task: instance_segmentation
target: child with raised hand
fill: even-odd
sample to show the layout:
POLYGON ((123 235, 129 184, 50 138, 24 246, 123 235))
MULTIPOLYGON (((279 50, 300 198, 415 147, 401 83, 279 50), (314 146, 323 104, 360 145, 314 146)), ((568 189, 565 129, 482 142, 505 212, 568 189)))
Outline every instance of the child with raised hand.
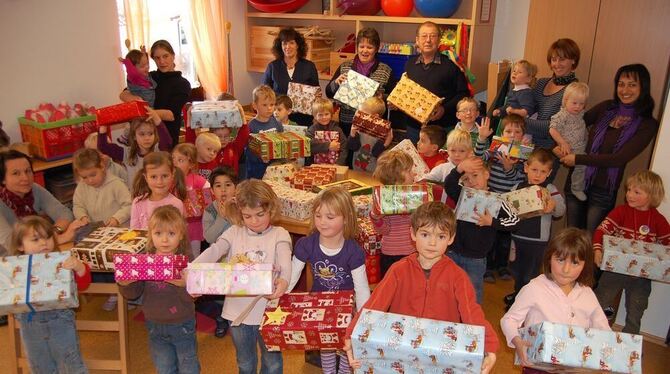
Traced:
MULTIPOLYGON (((495 192, 502 193, 511 191, 513 187, 524 180, 525 176, 522 170, 517 166, 518 160, 513 158, 508 155, 497 152, 493 153, 488 150, 489 142, 488 138, 494 133, 490 126, 490 118, 484 118, 481 125, 478 125, 478 139, 475 148, 475 155, 482 158, 485 162, 489 163, 490 174, 489 185, 490 189, 495 192)), ((522 117, 518 115, 513 114, 505 116, 501 121, 502 136, 509 140, 516 142, 522 142, 524 138, 525 128, 525 123, 522 117)))
MULTIPOLYGON (((364 253, 355 240, 357 228, 356 213, 352 198, 348 191, 340 187, 332 187, 323 191, 317 196, 312 209, 312 217, 310 223, 312 234, 297 241, 292 262, 292 277, 288 288, 290 292, 298 281, 306 263, 310 263, 314 280, 311 291, 316 292, 350 290, 355 290, 356 304, 360 310, 370 296, 370 291, 366 274, 364 253)), ((321 351, 321 362, 323 372, 327 374, 336 373, 351 373, 346 355, 342 352, 331 351, 321 351), (338 371, 337 366, 337 355, 340 359, 338 371)))
MULTIPOLYGON (((197 352, 195 309, 192 297, 186 292, 184 279, 161 281, 118 281, 121 294, 129 300, 143 299, 142 308, 145 318, 145 325, 148 331, 150 353, 158 374, 177 373, 200 373, 200 367, 197 352)), ((147 249, 149 253, 159 255, 188 255, 189 245, 186 224, 182 212, 170 204, 157 208, 152 214, 148 224, 149 231, 147 249)))
MULTIPOLYGON (((551 117, 549 129, 549 133, 557 144, 557 148, 553 151, 560 157, 570 154, 584 154, 588 138, 585 122, 583 118, 587 99, 589 94, 589 88, 587 84, 582 82, 572 82, 564 89, 562 105, 560 111, 551 117)), ((584 191, 585 185, 584 176, 585 178, 586 165, 575 165, 571 174, 571 192, 575 197, 581 201, 586 201, 587 197, 584 191)))
MULTIPOLYGON (((372 208, 369 216, 373 223, 374 229, 378 234, 382 235, 380 264, 382 278, 392 264, 415 251, 410 234, 410 215, 405 214, 391 215, 384 215, 372 208)), ((410 185, 414 183, 413 161, 411 156, 400 150, 389 150, 381 155, 377 162, 377 166, 372 176, 378 180, 384 185, 410 185)))
MULTIPOLYGON (((619 205, 611 211, 595 231, 593 238, 594 256, 596 265, 600 266, 603 258, 603 236, 606 235, 670 246, 670 226, 666 218, 657 209, 663 200, 665 195, 663 181, 659 175, 650 171, 640 171, 629 177, 626 181, 626 204, 619 205)), ((648 299, 651 292, 651 280, 612 272, 604 271, 601 277, 595 292, 601 305, 608 317, 614 319, 615 315, 617 297, 621 291, 625 291, 626 322, 622 332, 639 334, 643 314, 648 305, 648 299)))
MULTIPOLYGON (((441 202, 430 202, 422 205, 411 215, 411 237, 416 243, 416 252, 393 264, 363 308, 423 318, 482 326, 485 330, 484 352, 485 356, 481 370, 483 374, 491 372, 496 360, 496 353, 499 344, 497 336, 490 323, 486 320, 482 309, 475 301, 474 289, 466 273, 444 254, 454 239, 456 223, 453 211, 441 202)), ((351 347, 351 335, 359 316, 355 315, 346 332, 345 350, 348 354, 350 366, 358 369, 362 364, 353 358, 351 347)))
MULTIPOLYGON (((385 150, 389 147, 393 139, 393 132, 390 130, 383 142, 377 138, 367 134, 360 132, 356 126, 352 126, 349 137, 347 141, 347 147, 349 151, 353 152, 352 158, 353 162, 353 169, 367 172, 371 172, 375 171, 377 159, 381 154, 385 150)), ((383 100, 376 96, 366 99, 359 107, 359 111, 369 114, 374 117, 380 118, 386 110, 386 108, 383 100)))
POLYGON ((172 140, 166 127, 154 110, 149 110, 149 115, 147 119, 135 119, 130 122, 129 141, 129 145, 122 146, 109 142, 107 135, 107 129, 104 125, 99 128, 98 145, 98 149, 104 154, 110 157, 116 162, 120 162, 125 166, 128 177, 128 186, 131 191, 137 172, 142 169, 144 156, 151 152, 161 150, 169 150, 172 144, 172 140))
POLYGON ((512 86, 505 99, 505 103, 502 107, 494 109, 492 113, 495 117, 513 114, 519 115, 523 118, 531 116, 535 113, 535 102, 531 88, 535 83, 537 71, 537 66, 525 60, 520 60, 514 63, 510 78, 510 82, 512 86))
MULTIPOLYGON (((15 318, 20 322, 20 334, 27 357, 31 372, 36 373, 69 373, 84 374, 89 372, 82 360, 77 332, 75 324, 75 313, 73 309, 61 309, 55 310, 16 314, 15 318)), ((15 225, 12 233, 10 249, 13 255, 27 255, 52 252, 56 250, 57 244, 53 225, 43 218, 38 216, 30 216, 20 219, 15 225)), ((91 272, 87 264, 72 256, 62 263, 63 268, 73 270, 78 291, 85 291, 91 283, 91 272)), ((38 266, 38 263, 33 262, 33 266, 38 266)))
MULTIPOLYGON (((125 168, 122 164, 115 162, 108 156, 101 152, 102 163, 107 173, 111 173, 123 181, 128 189, 129 184, 128 179, 128 174, 125 168)), ((87 136, 84 142, 84 148, 98 150, 98 138, 99 134, 97 132, 93 132, 87 136)))
MULTIPOLYGON (((187 195, 184 200, 184 202, 191 198, 188 194, 189 191, 200 191, 211 188, 209 182, 200 175, 196 173, 197 165, 197 149, 193 144, 187 143, 183 143, 176 146, 172 152, 172 157, 175 167, 180 170, 184 178, 187 195)), ((200 253, 201 242, 204 238, 203 234, 202 215, 193 216, 190 212, 186 212, 186 217, 191 249, 193 257, 197 257, 200 253)), ((199 205, 198 201, 188 201, 193 206, 199 205)), ((203 205, 200 209, 205 209, 203 205)))
POLYGON ((171 205, 177 208, 182 214, 185 213, 182 200, 186 197, 186 192, 184 178, 180 170, 175 168, 170 154, 166 152, 161 151, 149 153, 144 159, 142 168, 135 177, 133 192, 133 199, 131 211, 130 229, 137 229, 146 230, 148 226, 149 220, 154 210, 164 205, 171 205), (178 196, 172 195, 173 190, 178 196))
MULTIPOLYGON (((252 93, 253 100, 252 105, 256 113, 256 117, 249 122, 249 130, 251 134, 255 134, 267 132, 284 132, 282 124, 274 117, 274 108, 276 100, 276 96, 272 88, 266 85, 262 85, 255 88, 252 93)), ((268 164, 265 163, 247 147, 245 151, 246 163, 246 178, 252 178, 261 179, 265 173, 268 164)))
POLYGON ((241 373, 252 373, 256 371, 258 362, 257 349, 261 351, 262 373, 283 373, 283 361, 281 352, 269 352, 260 335, 259 328, 268 299, 277 299, 286 292, 291 275, 291 239, 289 234, 284 228, 273 225, 279 217, 280 202, 271 187, 261 180, 252 179, 241 182, 236 188, 235 203, 231 218, 236 224, 224 231, 217 241, 193 261, 197 263, 215 263, 222 260, 229 261, 234 258, 242 257, 262 263, 274 264, 279 270, 279 274, 274 283, 274 293, 259 300, 254 297, 240 296, 226 297, 221 317, 229 321, 235 321, 254 301, 255 304, 241 322, 240 326, 231 326, 230 330, 236 351, 237 365, 241 373))
POLYGON ((86 224, 94 222, 103 222, 105 226, 117 227, 128 224, 132 202, 130 193, 125 183, 112 174, 108 174, 103 162, 102 156, 96 149, 81 149, 73 155, 73 169, 79 180, 73 196, 73 213, 76 218, 86 224))
POLYGON ((198 135, 195 141, 197 168, 197 173, 206 180, 208 179, 211 172, 218 164, 217 155, 222 148, 222 144, 218 136, 211 132, 203 132, 198 135))
POLYGON ((539 370, 525 368, 531 364, 528 360, 527 353, 530 343, 521 339, 518 329, 545 321, 610 331, 607 320, 591 288, 593 281, 593 252, 589 236, 585 231, 575 228, 567 228, 553 237, 543 258, 543 273, 532 280, 522 288, 508 312, 502 317, 500 324, 508 345, 515 349, 525 373, 544 373, 539 370))
MULTIPOLYGON (((239 168, 240 158, 249 140, 249 136, 250 132, 248 124, 244 123, 239 129, 236 129, 236 135, 231 127, 211 128, 210 131, 220 139, 221 147, 215 158, 217 166, 227 166, 232 168, 235 172, 235 174, 239 174, 239 168)), ((228 93, 221 93, 217 99, 221 101, 226 100, 236 100, 234 96, 228 93)), ((244 111, 240 105, 240 111, 243 122, 245 118, 244 111)))
POLYGON ((339 165, 345 165, 346 162, 347 152, 343 149, 342 144, 347 144, 347 139, 343 131, 340 127, 338 123, 332 120, 334 109, 332 102, 326 98, 317 98, 312 104, 312 114, 314 118, 314 122, 306 131, 306 136, 311 139, 311 153, 315 163, 319 163, 319 155, 326 154, 330 151, 340 152, 335 163, 339 165), (320 131, 338 132, 339 140, 317 140, 315 134, 320 131))
POLYGON ((475 148, 479 134, 479 130, 476 121, 479 116, 479 104, 477 100, 471 97, 463 97, 457 104, 456 116, 459 121, 454 128, 457 130, 461 130, 465 131, 470 135, 472 147, 475 148))
POLYGON ((417 144, 417 150, 420 156, 431 170, 437 166, 446 162, 448 158, 448 154, 440 149, 445 145, 447 135, 445 131, 442 127, 435 125, 428 125, 421 127, 419 135, 419 140, 417 144))
POLYGON ((119 61, 125 66, 127 75, 127 89, 134 95, 140 97, 148 103, 150 107, 154 107, 156 83, 149 73, 149 57, 143 46, 141 50, 133 49, 128 52, 124 58, 119 57, 119 61))

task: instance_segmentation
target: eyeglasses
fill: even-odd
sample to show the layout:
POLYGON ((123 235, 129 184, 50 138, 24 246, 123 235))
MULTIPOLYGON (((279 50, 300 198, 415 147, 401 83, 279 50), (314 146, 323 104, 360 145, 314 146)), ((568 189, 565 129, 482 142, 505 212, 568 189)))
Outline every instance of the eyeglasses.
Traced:
POLYGON ((459 113, 474 113, 478 111, 478 109, 474 108, 467 108, 469 109, 464 109, 456 111, 459 113))
POLYGON ((419 35, 419 39, 425 40, 428 39, 432 39, 436 40, 439 38, 439 34, 432 33, 434 34, 421 34, 419 35))

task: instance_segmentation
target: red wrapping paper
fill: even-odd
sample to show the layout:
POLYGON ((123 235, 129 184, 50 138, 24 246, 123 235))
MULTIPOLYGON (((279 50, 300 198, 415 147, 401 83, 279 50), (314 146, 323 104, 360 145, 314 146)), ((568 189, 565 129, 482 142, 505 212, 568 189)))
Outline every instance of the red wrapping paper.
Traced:
POLYGON ((391 122, 379 117, 375 117, 367 113, 357 111, 353 117, 352 126, 354 126, 361 132, 377 138, 384 141, 386 137, 391 129, 391 122))
POLYGON ((381 274, 380 253, 375 255, 366 255, 365 259, 366 273, 368 280, 368 284, 374 284, 378 283, 381 279, 381 274))
POLYGON ((96 110, 96 113, 98 126, 112 125, 118 123, 128 122, 136 118, 143 118, 147 116, 147 109, 148 103, 143 101, 133 101, 131 102, 127 102, 101 108, 96 110))
MULTIPOLYGON (((313 155, 314 163, 319 164, 335 164, 339 157, 340 151, 335 151, 329 150, 328 152, 315 154, 313 155)), ((325 141, 340 141, 339 137, 339 133, 336 131, 315 131, 314 136, 314 140, 325 141)))

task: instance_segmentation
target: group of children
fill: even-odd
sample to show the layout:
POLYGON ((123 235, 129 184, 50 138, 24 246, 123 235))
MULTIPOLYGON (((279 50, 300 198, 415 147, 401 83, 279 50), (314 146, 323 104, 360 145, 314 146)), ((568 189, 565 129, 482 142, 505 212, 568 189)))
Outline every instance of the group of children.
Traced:
MULTIPOLYGON (((267 302, 293 290, 305 265, 311 266, 315 278, 311 291, 354 290, 358 311, 362 308, 485 326, 483 373, 488 373, 495 364, 498 339, 481 308, 487 259, 501 240, 513 240, 516 254, 512 264, 516 291, 505 299, 510 309, 500 322, 508 345, 515 348, 523 365, 529 365, 526 355, 528 343, 519 337, 517 328, 543 320, 609 330, 603 309, 612 305, 615 292, 625 287, 628 313, 625 331, 639 333, 639 322, 649 294, 650 281, 606 272, 594 294, 592 289, 594 265, 602 260, 602 234, 607 234, 669 245, 670 226, 656 208, 664 197, 662 179, 652 172, 640 172, 627 180, 627 205, 615 208, 597 230, 592 243, 586 232, 568 227, 550 239, 551 220, 564 214, 564 199, 548 179, 555 159, 549 150, 535 149, 524 163, 488 150, 488 138, 494 133, 487 118, 478 124, 477 101, 467 98, 458 103, 459 126, 447 135, 440 127, 426 126, 421 130, 418 151, 432 170, 425 178, 443 184, 448 203, 428 202, 409 215, 383 215, 374 208, 369 215, 377 232, 382 234, 382 279, 371 296, 367 278, 364 253, 354 239, 358 230, 354 204, 349 192, 336 186, 317 195, 310 220, 311 234, 298 240, 293 247, 290 234, 277 224, 281 204, 271 186, 259 180, 268 166, 252 152, 245 151, 247 179, 238 183, 237 164, 250 134, 281 130, 290 124, 291 101, 262 85, 252 92, 256 117, 238 129, 212 129, 197 136, 194 144, 179 144, 168 154, 170 138, 157 113, 150 111, 150 118, 131 121, 127 147, 110 143, 104 127, 89 148, 76 152, 73 163, 79 181, 72 204, 76 218, 84 222, 149 230, 148 252, 158 254, 185 254, 198 264, 243 259, 276 265, 279 270, 272 294, 263 298, 226 296, 218 322, 234 321, 230 329, 240 373, 256 373, 259 353, 263 373, 283 372, 282 352, 268 352, 258 330, 267 302), (496 217, 485 211, 474 214, 476 223, 456 220, 452 207, 466 188, 484 191, 504 192, 535 185, 547 188, 551 196, 542 215, 522 220, 504 203, 496 217), (211 204, 199 207, 198 196, 207 188, 211 191, 211 204), (633 230, 639 222, 645 222, 645 232, 633 230), (211 244, 201 253, 201 240, 211 244)), ((121 292, 128 299, 142 299, 152 358, 158 372, 200 372, 195 329, 195 301, 185 290, 186 271, 180 281, 119 281, 121 292)), ((314 124, 306 130, 314 154, 338 151, 340 163, 348 149, 356 153, 353 167, 372 172, 383 185, 414 184, 413 158, 401 151, 389 150, 393 134, 381 141, 353 128, 348 138, 333 120, 333 104, 324 98, 313 102, 314 124), (335 131, 339 140, 314 140, 315 131, 335 131)), ((38 312, 34 318, 20 315, 22 336, 33 372, 53 372, 51 368, 66 365, 73 372, 87 372, 81 360, 72 310, 38 312)), ((532 67, 517 62, 512 73, 515 89, 500 125, 502 136, 522 143, 524 136, 524 116, 531 115, 524 92, 534 76, 532 67)), ((556 152, 580 152, 571 130, 582 114, 588 88, 570 85, 564 95, 564 113, 552 120, 552 134, 559 145, 556 152)), ((15 227, 12 240, 14 253, 46 253, 56 248, 53 227, 40 217, 23 218, 15 227)), ((344 352, 322 351, 321 360, 324 373, 346 373, 361 364, 351 354, 351 344, 347 340, 344 352)), ((73 257, 63 266, 74 271, 80 291, 90 283, 90 268, 73 257)), ((370 98, 358 109, 379 117, 386 111, 382 99, 370 98)), ((355 323, 356 315, 346 334, 350 337, 355 323)))

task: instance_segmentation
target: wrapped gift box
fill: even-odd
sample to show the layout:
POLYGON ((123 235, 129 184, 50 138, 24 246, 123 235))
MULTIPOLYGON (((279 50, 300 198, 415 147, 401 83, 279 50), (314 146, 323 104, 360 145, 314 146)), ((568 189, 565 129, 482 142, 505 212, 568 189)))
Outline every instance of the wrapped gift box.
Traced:
POLYGON ((349 167, 344 165, 330 164, 321 164, 318 166, 322 167, 326 167, 335 169, 335 181, 342 181, 348 179, 348 177, 349 167))
POLYGON ((312 103, 318 98, 322 97, 322 92, 320 86, 311 86, 293 82, 289 82, 288 86, 287 95, 292 101, 293 105, 293 112, 304 113, 302 114, 312 115, 312 103))
POLYGON ((303 157, 307 157, 311 155, 311 143, 309 138, 305 135, 300 133, 285 131, 277 134, 280 139, 284 142, 283 149, 284 153, 283 157, 286 158, 294 159, 303 157))
POLYGON ((233 295, 268 295, 273 293, 273 264, 265 263, 190 263, 187 268, 188 274, 186 282, 187 293, 194 294, 233 295))
POLYGON ((332 168, 322 167, 318 165, 313 165, 300 169, 295 173, 290 181, 291 186, 294 188, 301 189, 305 191, 312 191, 315 186, 325 185, 334 181, 335 177, 335 169, 332 168))
POLYGON ((357 196, 352 196, 352 197, 356 210, 357 217, 361 218, 365 218, 369 217, 372 207, 372 195, 359 195, 357 196))
POLYGON ((143 118, 147 116, 147 108, 149 104, 144 101, 131 101, 101 108, 96 110, 97 124, 100 126, 110 125, 119 123, 128 122, 136 118, 143 118))
POLYGON ((387 99, 388 103, 394 104, 397 108, 416 120, 421 123, 427 123, 430 116, 437 106, 441 103, 442 99, 435 95, 431 92, 418 84, 407 77, 406 73, 403 73, 401 78, 398 82, 396 86, 389 95, 387 99))
POLYGON ((181 271, 187 267, 188 263, 188 257, 183 255, 168 255, 146 254, 118 254, 113 256, 114 265, 115 269, 114 274, 116 281, 169 280, 181 279, 181 271))
POLYGON ((474 223, 478 223, 477 214, 482 214, 486 209, 492 217, 497 217, 498 214, 501 207, 501 199, 500 194, 494 192, 478 190, 466 187, 463 187, 455 209, 456 219, 459 220, 474 223))
POLYGON ((375 186, 373 196, 373 204, 376 210, 380 212, 384 215, 409 214, 411 213, 424 203, 433 201, 432 192, 431 188, 424 184, 417 185, 397 185, 375 186))
POLYGON ((22 313, 31 312, 31 307, 36 311, 74 308, 78 307, 77 288, 73 272, 63 268, 63 262, 70 257, 70 252, 55 252, 51 253, 3 257, 0 263, 0 315, 6 315, 10 313, 22 313))
POLYGON ((330 187, 338 186, 343 188, 348 191, 352 196, 363 195, 368 195, 372 193, 372 187, 362 182, 355 179, 349 179, 345 180, 316 186, 314 190, 319 191, 326 189, 330 187))
POLYGON ((354 109, 358 109, 360 105, 367 99, 374 96, 379 88, 379 83, 351 69, 347 73, 347 79, 340 85, 333 98, 334 99, 354 109))
POLYGON ((276 182, 268 182, 280 201, 280 214, 285 217, 302 221, 308 219, 311 215, 313 205, 317 195, 311 192, 293 188, 282 185, 276 182))
POLYGON ((284 130, 284 132, 291 132, 302 135, 306 135, 307 126, 295 125, 282 125, 284 130))
POLYGON ((358 228, 358 232, 356 238, 357 242, 368 255, 374 255, 381 252, 381 243, 382 235, 377 233, 374 229, 374 226, 370 218, 366 217, 366 218, 357 218, 358 228))
POLYGON ((514 142, 504 137, 494 136, 489 149, 492 152, 497 152, 508 155, 513 158, 522 159, 526 160, 535 147, 532 145, 525 145, 518 142, 514 142))
POLYGON ((275 159, 290 158, 296 158, 309 156, 311 152, 310 140, 306 136, 295 133, 289 132, 278 133, 274 132, 267 132, 258 134, 250 134, 249 145, 250 150, 265 162, 275 159))
POLYGON ((294 174, 298 169, 295 163, 284 163, 280 164, 274 164, 267 167, 264 175, 263 180, 267 182, 268 181, 276 182, 286 186, 290 186, 289 180, 294 174))
POLYGON ((354 116, 352 122, 352 126, 356 127, 358 131, 372 136, 384 141, 386 137, 391 129, 391 123, 383 118, 377 117, 361 111, 357 111, 354 116))
POLYGON ((413 143, 408 139, 404 139, 393 148, 393 150, 399 150, 403 151, 412 157, 414 163, 413 170, 415 175, 414 182, 417 182, 424 179, 425 175, 429 173, 430 169, 425 162, 421 157, 413 143))
POLYGON ((603 259, 601 265, 602 270, 608 271, 670 283, 670 247, 658 244, 623 238, 606 235, 603 238, 603 259))
POLYGON ((219 128, 223 127, 238 128, 243 125, 243 120, 239 109, 237 100, 230 100, 226 101, 215 101, 193 102, 189 110, 190 112, 188 116, 190 128, 219 128))
POLYGON ((365 258, 366 273, 369 284, 374 284, 378 283, 381 279, 381 265, 380 261, 381 255, 377 254, 375 255, 366 255, 365 258))
MULTIPOLYGON (((317 164, 336 164, 340 155, 340 151, 334 151, 330 150, 325 153, 318 153, 313 155, 314 163, 317 164)), ((314 139, 323 142, 340 141, 339 137, 339 133, 336 131, 314 131, 314 139)))
POLYGON ((544 214, 544 210, 547 202, 551 197, 547 189, 540 186, 534 185, 532 186, 509 192, 501 195, 501 196, 507 203, 520 219, 528 218, 544 214))
POLYGON ((260 333, 269 351, 291 350, 340 349, 344 347, 345 331, 351 321, 354 308, 353 291, 292 293, 268 302, 260 327, 260 333))
POLYGON ((80 260, 88 263, 92 270, 99 271, 114 271, 113 255, 117 254, 133 254, 142 252, 146 248, 147 242, 147 230, 131 230, 126 228, 106 227, 101 227, 94 230, 81 241, 75 244, 71 250, 80 260))
POLYGON ((484 356, 484 327, 408 316, 371 310, 363 308, 351 336, 351 340, 354 357, 362 362, 361 372, 388 373, 479 373, 484 356))
POLYGON ((202 217, 205 209, 212 201, 212 196, 210 188, 206 188, 202 189, 195 189, 187 190, 187 198, 183 200, 184 206, 184 216, 187 218, 198 218, 202 217))
POLYGON ((521 338, 532 343, 527 352, 528 360, 535 364, 532 367, 550 372, 598 372, 605 371, 617 373, 641 373, 642 336, 611 331, 607 331, 568 325, 557 324, 549 322, 542 322, 537 324, 519 329, 521 338))

